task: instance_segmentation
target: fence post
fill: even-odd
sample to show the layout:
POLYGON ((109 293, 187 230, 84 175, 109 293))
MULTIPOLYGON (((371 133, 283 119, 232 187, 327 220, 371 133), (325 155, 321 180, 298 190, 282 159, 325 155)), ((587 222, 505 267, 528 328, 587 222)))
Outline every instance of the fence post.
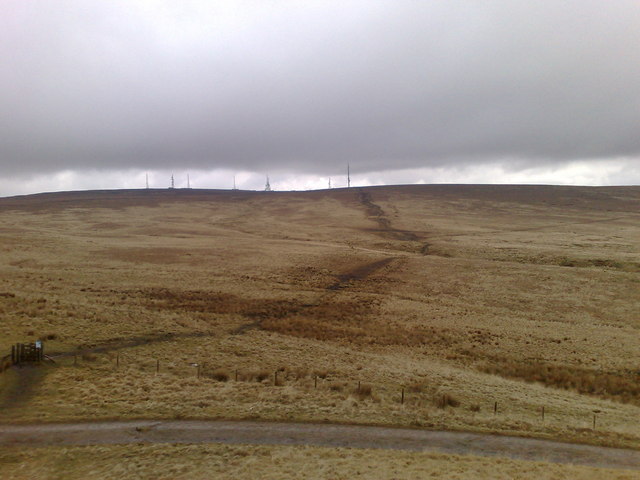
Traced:
POLYGON ((403 387, 401 390, 401 404, 404 404, 404 400, 405 390, 403 387))
POLYGON ((235 380, 237 383, 238 379, 238 371, 236 368, 235 373, 235 380))
POLYGON ((274 373, 274 386, 277 386, 277 377, 278 373, 277 369, 274 373))
POLYGON ((498 414, 497 413, 498 407, 498 402, 496 402, 498 401, 494 402, 494 415, 498 414))
POLYGON ((160 373, 159 372, 160 367, 160 363, 159 359, 157 359, 156 364, 156 374, 160 373))
POLYGON ((545 408, 543 405, 541 410, 542 414, 542 419, 544 422, 545 416, 545 408))
POLYGON ((361 381, 358 381, 357 392, 359 394, 361 390, 361 381))
POLYGON ((597 429, 596 428, 596 413, 594 413, 593 416, 593 430, 597 429))
POLYGON ((314 389, 317 389, 317 375, 314 375, 314 389))
POLYGON ((120 363, 119 359, 120 357, 119 352, 117 352, 116 359, 116 369, 119 369, 119 363, 120 363))

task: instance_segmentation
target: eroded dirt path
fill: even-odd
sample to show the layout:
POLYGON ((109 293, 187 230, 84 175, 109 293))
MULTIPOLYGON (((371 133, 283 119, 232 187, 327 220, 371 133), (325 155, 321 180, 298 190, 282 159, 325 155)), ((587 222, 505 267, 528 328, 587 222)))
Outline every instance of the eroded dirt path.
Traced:
POLYGON ((379 227, 379 233, 383 236, 391 239, 405 241, 418 241, 421 239, 413 232, 398 229, 392 226, 391 222, 382 208, 377 204, 373 202, 371 194, 361 189, 358 193, 358 201, 365 207, 365 211, 368 217, 375 221, 379 227))
MULTIPOLYGON (((311 315, 317 312, 317 307, 326 304, 331 304, 332 300, 339 291, 353 286, 360 282, 364 281, 371 276, 400 258, 396 256, 373 261, 367 261, 335 275, 335 281, 325 287, 325 290, 319 294, 315 300, 309 303, 293 302, 284 306, 277 312, 273 312, 266 318, 283 318, 305 312, 311 315)), ((234 335, 243 334, 249 330, 253 329, 260 328, 265 318, 263 317, 241 325, 230 332, 234 335)))
POLYGON ((267 445, 300 445, 359 448, 371 448, 507 457, 515 459, 554 462, 608 468, 640 470, 640 451, 564 443, 547 440, 460 432, 434 431, 400 428, 347 425, 259 422, 251 421, 228 421, 144 420, 146 421, 42 424, 22 425, 0 425, 0 445, 26 445, 30 446, 150 443, 213 443, 267 445))
POLYGON ((344 288, 349 284, 354 282, 363 280, 377 271, 388 265, 398 258, 394 257, 389 257, 383 259, 362 264, 348 271, 338 275, 335 283, 326 288, 329 290, 336 290, 344 288))

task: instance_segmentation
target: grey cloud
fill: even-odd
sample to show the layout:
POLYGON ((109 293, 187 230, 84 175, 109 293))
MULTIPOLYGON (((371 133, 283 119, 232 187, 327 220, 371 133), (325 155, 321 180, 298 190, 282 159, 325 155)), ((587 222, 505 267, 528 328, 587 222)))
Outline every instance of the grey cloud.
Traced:
POLYGON ((58 171, 62 169, 185 168, 279 169, 324 174, 341 170, 346 161, 363 171, 506 161, 515 168, 593 158, 640 156, 639 116, 640 108, 640 10, 634 1, 500 2, 323 1, 319 2, 128 2, 8 0, 0 21, 0 164, 7 173, 58 171))

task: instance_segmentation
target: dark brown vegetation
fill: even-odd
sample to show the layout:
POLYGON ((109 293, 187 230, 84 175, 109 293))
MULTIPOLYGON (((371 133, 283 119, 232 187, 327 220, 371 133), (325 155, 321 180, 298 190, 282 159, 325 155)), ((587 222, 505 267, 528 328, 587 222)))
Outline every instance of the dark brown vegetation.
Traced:
POLYGON ((368 397, 371 397, 373 392, 373 386, 369 384, 361 383, 359 383, 357 388, 355 390, 355 395, 361 400, 362 400, 368 397))
POLYGON ((435 403, 437 407, 443 409, 447 407, 452 407, 454 408, 460 406, 460 401, 456 398, 450 394, 444 393, 435 397, 435 403))
POLYGON ((225 371, 221 370, 216 370, 211 374, 211 378, 212 378, 218 381, 225 382, 229 380, 229 373, 225 371))
POLYGON ((564 365, 554 365, 537 362, 527 363, 521 363, 514 361, 507 361, 497 364, 488 364, 481 367, 484 372, 522 380, 529 382, 539 382, 547 386, 573 390, 583 394, 587 394, 620 401, 634 403, 640 405, 640 371, 604 372, 564 365))

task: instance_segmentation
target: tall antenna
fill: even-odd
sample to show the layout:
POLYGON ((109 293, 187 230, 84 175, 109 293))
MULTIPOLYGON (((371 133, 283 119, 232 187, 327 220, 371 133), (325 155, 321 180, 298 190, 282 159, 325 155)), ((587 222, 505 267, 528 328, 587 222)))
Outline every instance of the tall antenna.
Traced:
POLYGON ((269 192, 272 191, 270 184, 269 177, 267 174, 266 179, 265 191, 269 192))
POLYGON ((328 188, 331 189, 332 187, 331 181, 331 177, 329 177, 328 182, 328 188))
POLYGON ((174 177, 172 173, 171 178, 171 184, 170 189, 174 189, 174 177))
POLYGON ((351 184, 350 175, 350 165, 348 163, 347 175, 348 187, 349 189, 351 184))
POLYGON ((236 183, 236 177, 237 176, 233 175, 233 190, 237 190, 236 183))
POLYGON ((188 189, 192 188, 190 186, 190 178, 188 173, 187 176, 187 187, 188 189))
POLYGON ((149 182, 148 173, 146 173, 146 189, 149 189, 149 182))

